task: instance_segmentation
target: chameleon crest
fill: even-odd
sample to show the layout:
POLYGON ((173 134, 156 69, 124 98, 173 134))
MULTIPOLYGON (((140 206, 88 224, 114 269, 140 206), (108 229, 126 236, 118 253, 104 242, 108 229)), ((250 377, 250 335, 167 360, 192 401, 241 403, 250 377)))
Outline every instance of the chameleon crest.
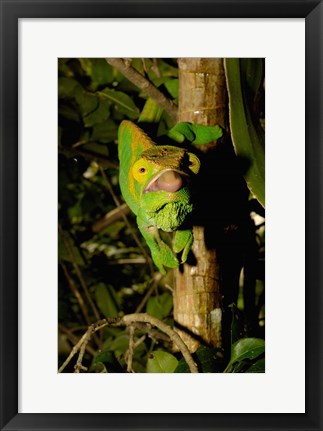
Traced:
POLYGON ((137 224, 151 251, 153 260, 160 271, 165 274, 165 267, 175 268, 180 264, 176 254, 181 253, 181 262, 185 262, 193 241, 192 230, 180 230, 187 216, 193 209, 189 187, 190 177, 198 173, 200 166, 200 162, 196 155, 182 148, 168 145, 158 146, 138 127, 130 121, 123 121, 119 127, 118 145, 120 164, 120 185, 123 196, 130 208, 137 216, 137 224), (160 238, 159 229, 168 232, 175 231, 172 249, 160 238))

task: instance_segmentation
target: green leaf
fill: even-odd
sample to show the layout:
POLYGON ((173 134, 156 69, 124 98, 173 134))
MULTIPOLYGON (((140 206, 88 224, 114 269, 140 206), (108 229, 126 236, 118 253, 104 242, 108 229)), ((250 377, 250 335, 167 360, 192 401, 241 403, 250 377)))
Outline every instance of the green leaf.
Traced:
POLYGON ((246 359, 253 359, 257 357, 265 351, 265 342, 263 339, 253 338, 245 338, 241 339, 232 345, 231 350, 231 357, 230 362, 232 363, 246 359))
POLYGON ((217 125, 211 126, 198 125, 187 122, 178 123, 168 131, 167 136, 172 139, 178 143, 184 143, 186 140, 195 145, 203 145, 208 144, 217 140, 222 137, 223 133, 221 127, 217 125))
POLYGON ((259 89, 262 83, 263 79, 263 63, 262 59, 258 58, 240 58, 240 62, 242 74, 245 78, 247 86, 251 91, 253 97, 259 89))
POLYGON ((178 92, 179 80, 177 79, 172 79, 170 80, 169 80, 164 84, 167 90, 171 96, 175 99, 179 98, 178 97, 178 92))
POLYGON ((147 364, 147 373, 173 373, 178 365, 178 360, 172 355, 166 352, 158 350, 151 353, 148 359, 147 364))
POLYGON ((241 362, 247 359, 252 360, 263 354, 265 351, 265 342, 263 339, 253 338, 244 338, 239 340, 231 346, 231 356, 229 364, 226 368, 226 372, 230 372, 233 365, 237 362, 241 362))
POLYGON ((91 84, 91 88, 95 89, 99 86, 108 84, 113 82, 114 76, 112 67, 107 63, 105 59, 101 58, 81 58, 79 60, 82 67, 86 74, 90 77, 92 82, 91 84))
POLYGON ((83 119, 85 128, 86 127, 91 127, 98 123, 101 123, 105 121, 109 118, 110 114, 110 102, 107 100, 100 100, 98 105, 94 111, 84 114, 83 119))
POLYGON ((164 294, 150 298, 147 304, 146 311, 149 314, 161 320, 168 316, 169 315, 171 311, 173 306, 172 295, 168 293, 164 293, 164 294))
POLYGON ((134 119, 138 118, 139 114, 139 110, 131 98, 125 93, 119 91, 113 90, 107 88, 99 92, 95 93, 106 98, 111 101, 115 105, 119 112, 121 112, 128 116, 130 119, 134 119))
POLYGON ((69 235, 65 232, 65 235, 68 236, 67 240, 68 240, 73 253, 73 258, 72 258, 67 250, 64 242, 61 238, 61 236, 58 236, 58 258, 64 261, 73 262, 75 261, 79 266, 84 266, 84 260, 78 248, 75 244, 71 236, 69 235))
POLYGON ((118 361, 113 351, 105 351, 100 353, 94 358, 93 363, 94 364, 102 363, 105 367, 108 373, 124 373, 124 371, 121 365, 118 361))
POLYGON ((145 104, 139 117, 138 122, 150 122, 148 123, 154 122, 158 122, 160 121, 163 110, 152 98, 148 98, 145 104))
POLYGON ((75 98, 78 104, 83 117, 89 114, 98 109, 99 105, 99 100, 96 96, 95 94, 92 94, 80 89, 80 90, 75 93, 75 98))
POLYGON ((119 309, 115 293, 111 287, 107 286, 103 283, 100 283, 94 287, 94 292, 95 298, 97 305, 104 316, 108 318, 111 317, 117 317, 119 309))
POLYGON ((262 358, 260 359, 249 367, 246 372, 249 373, 264 373, 265 371, 265 358, 262 358))
POLYGON ((259 122, 254 116, 252 110, 252 102, 250 99, 249 88, 254 89, 258 85, 259 77, 259 72, 257 72, 254 82, 250 76, 251 62, 263 61, 260 59, 250 59, 249 64, 241 66, 241 59, 235 58, 227 58, 225 61, 225 67, 229 100, 229 112, 231 135, 236 154, 249 165, 244 175, 250 191, 254 194, 260 203, 265 207, 265 146, 264 133, 259 122))
POLYGON ((61 98, 72 98, 74 97, 76 92, 80 90, 81 88, 80 84, 75 80, 71 78, 63 77, 59 77, 58 80, 58 97, 61 98))
POLYGON ((220 349, 205 347, 207 346, 200 346, 196 352, 198 359, 199 366, 203 373, 208 373, 219 372, 221 366, 223 370, 223 355, 220 349))
POLYGON ((118 127, 114 121, 110 119, 102 123, 99 123, 94 125, 92 130, 91 141, 99 141, 103 143, 107 143, 113 141, 117 139, 117 135, 118 127))

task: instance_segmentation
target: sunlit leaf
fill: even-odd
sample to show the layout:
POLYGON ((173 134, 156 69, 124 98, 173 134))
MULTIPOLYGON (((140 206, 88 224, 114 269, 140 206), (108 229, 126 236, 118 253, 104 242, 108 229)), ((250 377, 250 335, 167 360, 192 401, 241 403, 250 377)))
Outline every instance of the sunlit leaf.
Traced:
POLYGON ((162 114, 163 110, 159 105, 159 104, 152 99, 153 98, 148 98, 143 108, 139 117, 138 122, 159 122, 162 114))
POLYGON ((162 351, 157 350, 151 353, 148 359, 147 364, 147 373, 173 373, 178 365, 178 360, 174 356, 169 353, 162 351))
MULTIPOLYGON (((242 68, 240 59, 236 58, 228 58, 224 60, 229 98, 229 113, 231 134, 233 143, 237 156, 241 158, 246 165, 244 175, 249 188, 263 206, 265 206, 265 146, 264 133, 258 120, 254 116, 252 110, 252 102, 248 96, 248 87, 255 88, 259 82, 259 70, 255 76, 255 81, 252 81, 252 77, 250 74, 251 63, 242 68)), ((249 59, 258 62, 262 59, 249 59)), ((256 70, 260 69, 255 66, 256 70)))
POLYGON ((175 99, 179 98, 178 97, 178 92, 179 80, 177 79, 173 79, 166 81, 164 85, 171 96, 175 99))
POLYGON ((231 352, 231 357, 230 362, 233 363, 237 361, 240 361, 244 359, 253 359, 257 357, 264 352, 265 348, 265 342, 263 339, 253 338, 245 338, 239 340, 232 345, 231 352))

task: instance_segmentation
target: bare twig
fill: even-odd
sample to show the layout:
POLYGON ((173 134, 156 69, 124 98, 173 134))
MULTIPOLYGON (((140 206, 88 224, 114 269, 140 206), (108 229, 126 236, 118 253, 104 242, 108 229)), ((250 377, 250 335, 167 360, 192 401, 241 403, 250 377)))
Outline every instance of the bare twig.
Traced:
POLYGON ((136 310, 136 313, 140 313, 142 311, 148 300, 156 288, 157 284, 160 280, 162 277, 160 273, 157 273, 153 280, 153 281, 150 287, 141 301, 136 310))
POLYGON ((160 320, 145 313, 134 313, 118 318, 103 319, 91 325, 74 348, 69 356, 62 366, 60 367, 59 372, 62 372, 75 354, 80 350, 75 370, 78 372, 85 369, 82 364, 85 348, 93 334, 104 327, 109 326, 125 326, 129 327, 138 322, 145 323, 149 326, 154 326, 166 334, 181 352, 187 363, 191 373, 198 373, 198 370, 193 358, 186 345, 178 334, 169 326, 160 320))
POLYGON ((133 372, 132 364, 134 349, 134 337, 135 327, 132 325, 130 325, 129 328, 129 345, 127 361, 127 372, 129 373, 133 372))
POLYGON ((81 294, 77 288, 74 281, 70 275, 65 264, 62 262, 60 262, 61 265, 65 276, 68 282, 68 284, 79 305, 79 306, 87 324, 89 325, 91 324, 91 320, 88 314, 88 312, 81 294))
MULTIPOLYGON (((83 344, 85 345, 84 350, 87 345, 89 341, 91 336, 98 330, 108 325, 108 324, 112 324, 115 323, 115 319, 103 319, 89 326, 87 330, 83 335, 81 338, 73 348, 69 356, 68 357, 61 366, 58 371, 60 373, 63 371, 74 356, 81 348, 83 344)), ((83 359, 84 353, 85 352, 83 352, 81 360, 83 359)))
MULTIPOLYGON (((62 324, 60 323, 59 322, 58 327, 61 333, 64 333, 67 338, 74 344, 77 344, 78 340, 78 338, 77 336, 73 334, 74 333, 62 324)), ((86 348, 87 351, 93 356, 94 356, 97 354, 96 350, 91 347, 92 346, 87 345, 86 348)))
POLYGON ((112 66, 119 70, 125 77, 158 103, 168 114, 172 119, 175 123, 177 120, 177 108, 172 101, 167 98, 161 91, 132 67, 130 62, 120 58, 107 58, 106 61, 112 66))
POLYGON ((134 322, 138 321, 150 324, 156 327, 169 336, 173 343, 178 347, 185 359, 190 369, 191 373, 198 373, 197 367, 186 345, 180 336, 169 326, 160 320, 156 318, 145 313, 136 313, 123 316, 121 320, 127 326, 134 322))
POLYGON ((158 65, 157 58, 153 58, 152 61, 153 64, 151 68, 157 77, 160 78, 161 76, 161 75, 158 65))
POLYGON ((93 301, 90 293, 76 260, 73 249, 63 229, 62 229, 60 225, 59 226, 59 231, 60 233, 66 249, 69 255, 73 265, 73 267, 81 285, 83 289, 85 295, 91 307, 95 317, 98 321, 100 319, 100 315, 93 301))
POLYGON ((92 330, 86 332, 86 335, 80 348, 79 356, 78 357, 77 362, 74 368, 75 368, 75 373, 80 373, 80 371, 87 371, 87 367, 82 366, 82 362, 85 352, 88 342, 89 342, 92 335, 92 330))
POLYGON ((64 362, 58 370, 59 373, 61 373, 66 367, 77 352, 78 352, 82 345, 86 337, 87 333, 88 332, 86 332, 77 343, 73 348, 67 359, 64 362))
POLYGON ((96 233, 100 232, 101 231, 107 227, 112 224, 117 220, 121 218, 122 218, 122 214, 127 215, 130 213, 130 209, 126 203, 122 204, 116 208, 106 213, 104 217, 96 222, 92 225, 92 231, 96 233))

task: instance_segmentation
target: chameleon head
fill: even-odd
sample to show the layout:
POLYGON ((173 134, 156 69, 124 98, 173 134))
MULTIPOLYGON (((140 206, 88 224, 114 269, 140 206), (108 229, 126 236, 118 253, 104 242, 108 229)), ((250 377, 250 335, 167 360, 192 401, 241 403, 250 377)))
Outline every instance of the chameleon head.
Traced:
POLYGON ((133 166, 132 171, 134 177, 137 182, 143 186, 143 194, 151 192, 164 191, 171 193, 175 193, 183 187, 187 185, 188 180, 191 174, 197 174, 200 167, 200 161, 195 155, 181 148, 170 146, 153 146, 142 153, 140 157, 133 166))
POLYGON ((187 214, 192 211, 192 205, 190 201, 189 180, 191 176, 198 173, 200 166, 200 160, 193 154, 184 149, 171 146, 153 146, 141 154, 140 158, 133 164, 132 173, 134 178, 141 186, 142 191, 141 196, 141 206, 145 211, 148 216, 155 224, 159 228, 166 231, 171 231, 177 229, 183 222, 187 214))

